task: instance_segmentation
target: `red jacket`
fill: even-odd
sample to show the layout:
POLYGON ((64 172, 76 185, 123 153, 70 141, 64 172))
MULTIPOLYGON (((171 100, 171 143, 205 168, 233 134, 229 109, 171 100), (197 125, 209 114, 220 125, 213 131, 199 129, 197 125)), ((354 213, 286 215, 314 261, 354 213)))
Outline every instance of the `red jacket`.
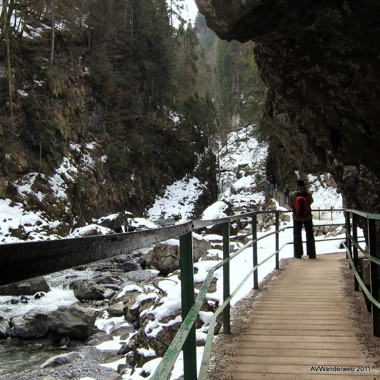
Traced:
POLYGON ((290 203, 291 206, 293 211, 293 219, 296 220, 300 221, 311 220, 312 218, 311 205, 313 202, 313 198, 311 194, 305 190, 301 190, 303 191, 298 191, 294 192, 291 194, 290 203), (296 216, 296 197, 301 194, 306 196, 306 197, 308 201, 308 206, 307 213, 306 217, 300 217, 296 216))

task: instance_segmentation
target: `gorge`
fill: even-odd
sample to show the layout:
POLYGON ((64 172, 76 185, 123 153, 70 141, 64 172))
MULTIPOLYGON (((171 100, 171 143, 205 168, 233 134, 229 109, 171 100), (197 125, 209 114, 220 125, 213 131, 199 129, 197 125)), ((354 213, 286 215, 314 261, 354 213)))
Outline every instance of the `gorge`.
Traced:
POLYGON ((379 101, 380 91, 380 5, 377 1, 366 0, 359 3, 351 0, 340 1, 240 0, 196 0, 200 12, 205 15, 207 24, 222 39, 244 42, 251 40, 256 43, 255 55, 261 78, 268 88, 264 114, 278 140, 278 147, 293 159, 295 167, 312 170, 324 169, 332 173, 343 195, 345 206, 376 213, 380 211, 380 163, 378 156, 380 133, 378 122, 380 115, 379 101))

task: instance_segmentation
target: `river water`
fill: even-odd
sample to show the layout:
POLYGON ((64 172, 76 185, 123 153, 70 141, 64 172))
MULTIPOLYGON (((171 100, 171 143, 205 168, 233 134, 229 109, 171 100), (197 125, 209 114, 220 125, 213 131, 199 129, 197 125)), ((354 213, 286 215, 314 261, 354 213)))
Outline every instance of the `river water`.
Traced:
MULTIPOLYGON (((74 295, 73 291, 68 288, 69 283, 78 279, 85 279, 90 278, 93 272, 92 270, 79 271, 70 269, 65 271, 55 273, 51 275, 44 276, 51 289, 44 297, 36 299, 32 296, 28 296, 28 303, 10 304, 11 299, 20 299, 20 296, 0 296, 0 316, 11 319, 10 318, 23 315, 30 312, 48 312, 56 309, 60 306, 67 306, 78 302, 74 295)), ((0 339, 0 379, 5 380, 9 375, 17 373, 41 364, 49 358, 62 353, 59 343, 50 338, 38 339, 32 339, 9 338, 7 339, 0 339)))

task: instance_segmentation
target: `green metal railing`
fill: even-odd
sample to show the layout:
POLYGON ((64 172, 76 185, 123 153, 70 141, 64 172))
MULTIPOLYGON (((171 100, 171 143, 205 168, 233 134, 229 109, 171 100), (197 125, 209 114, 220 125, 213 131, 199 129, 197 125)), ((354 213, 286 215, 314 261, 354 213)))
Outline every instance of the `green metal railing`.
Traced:
POLYGON ((371 304, 372 322, 374 336, 380 336, 380 257, 379 246, 380 214, 368 213, 350 209, 345 209, 346 231, 346 243, 345 241, 346 254, 355 278, 354 285, 356 291, 362 290, 371 304), (370 262, 369 271, 369 284, 364 283, 364 273, 360 269, 360 265, 359 250, 362 256, 370 262), (365 234, 368 251, 361 247, 358 240, 358 232, 359 218, 361 218, 361 224, 365 234), (367 286, 369 285, 369 290, 367 286))
MULTIPOLYGON (((280 214, 291 211, 262 211, 209 221, 193 221, 193 230, 223 223, 223 260, 209 270, 208 274, 200 289, 195 301, 191 306, 187 306, 189 313, 183 313, 183 324, 177 333, 152 377, 153 380, 163 380, 168 379, 178 356, 183 346, 184 364, 184 380, 206 380, 208 367, 211 354, 212 344, 217 318, 223 311, 223 329, 226 334, 230 334, 230 303, 232 299, 247 280, 253 275, 253 289, 258 289, 258 268, 271 258, 275 257, 275 268, 279 270, 279 254, 284 247, 294 242, 287 242, 280 247, 279 234, 292 226, 280 228, 280 214), (223 266, 223 303, 218 307, 209 323, 209 327, 200 369, 197 377, 195 330, 193 328, 197 316, 206 297, 207 291, 216 271, 223 266), (235 220, 251 217, 252 231, 252 240, 230 256, 229 251, 229 239, 230 223, 235 220), (252 245, 253 267, 230 295, 230 281, 229 262, 252 245), (257 238, 257 214, 275 213, 275 230, 257 238), (275 234, 275 252, 268 256, 263 261, 258 262, 257 242, 275 234), (195 359, 191 361, 184 359, 188 356, 195 359), (192 345, 186 345, 189 339, 193 341, 192 345)), ((185 276, 193 277, 193 271, 192 260, 186 260, 188 265, 181 266, 181 279, 185 276)), ((345 224, 331 224, 316 225, 315 227, 326 226, 342 226, 345 224)), ((190 250, 181 251, 180 256, 191 255, 190 250)), ((322 211, 338 212, 344 209, 327 209, 322 211)), ((316 240, 316 242, 330 240, 342 240, 342 238, 334 238, 330 239, 316 240)), ((193 288, 187 290, 194 295, 193 288)))

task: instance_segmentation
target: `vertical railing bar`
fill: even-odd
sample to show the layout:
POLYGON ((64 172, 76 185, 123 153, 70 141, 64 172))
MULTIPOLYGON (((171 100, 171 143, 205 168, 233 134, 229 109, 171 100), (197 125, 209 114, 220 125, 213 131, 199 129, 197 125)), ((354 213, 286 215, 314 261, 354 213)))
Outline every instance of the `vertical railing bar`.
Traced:
MULTIPOLYGON (((257 236, 257 214, 252 215, 252 236, 253 242, 254 242, 252 246, 253 252, 253 268, 257 267, 258 262, 257 249, 257 240, 256 242, 257 236)), ((253 289, 257 290, 258 288, 258 269, 259 271, 258 267, 255 272, 254 270, 253 277, 253 289)))
MULTIPOLYGON (((192 231, 180 237, 180 258, 181 280, 181 292, 182 314, 182 320, 184 320, 194 303, 194 288, 193 265, 192 234, 192 231)), ((196 334, 195 325, 194 323, 183 346, 184 376, 184 380, 193 380, 197 378, 196 351, 196 334)))
MULTIPOLYGON (((347 225, 347 231, 350 236, 351 234, 351 212, 347 212, 347 221, 346 219, 347 225)), ((352 246, 352 242, 348 235, 347 236, 347 247, 348 247, 351 258, 353 257, 352 246)))
POLYGON ((276 235, 275 233, 276 241, 276 269, 279 269, 279 211, 276 211, 275 214, 276 222, 275 220, 276 226, 276 235))
MULTIPOLYGON (((350 231, 349 230, 349 226, 348 222, 349 216, 349 212, 347 211, 344 212, 345 222, 345 242, 347 247, 349 247, 349 236, 348 236, 350 231)), ((346 260, 348 257, 348 253, 346 250, 346 260)))
MULTIPOLYGON (((377 264, 372 261, 370 263, 370 274, 371 294, 378 302, 379 300, 380 280, 378 274, 378 269, 377 264)), ((367 219, 368 232, 369 252, 370 256, 378 257, 376 250, 376 229, 375 220, 371 219, 367 219)), ((371 302, 371 307, 373 327, 373 336, 380 336, 380 310, 371 302)))
MULTIPOLYGON (((224 301, 230 297, 230 263, 228 260, 223 266, 223 295, 224 301)), ((230 222, 223 223, 223 259, 229 258, 230 252, 230 222)), ((230 310, 231 308, 229 303, 225 308, 223 312, 223 330, 225 334, 230 334, 230 310)))
MULTIPOLYGON (((358 243, 357 230, 357 215, 354 213, 352 213, 352 235, 355 242, 358 243)), ((353 243, 353 259, 354 265, 359 274, 360 273, 359 268, 358 250, 357 246, 353 243)), ((359 284, 355 276, 354 277, 354 287, 355 291, 359 291, 359 284)), ((363 276, 362 274, 362 278, 363 280, 363 276)))

